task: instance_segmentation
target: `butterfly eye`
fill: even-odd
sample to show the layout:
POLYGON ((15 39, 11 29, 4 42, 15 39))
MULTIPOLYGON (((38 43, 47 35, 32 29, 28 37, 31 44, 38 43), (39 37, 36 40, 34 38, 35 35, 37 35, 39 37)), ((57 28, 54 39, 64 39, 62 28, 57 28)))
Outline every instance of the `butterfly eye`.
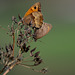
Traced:
POLYGON ((36 9, 36 6, 33 8, 36 9))

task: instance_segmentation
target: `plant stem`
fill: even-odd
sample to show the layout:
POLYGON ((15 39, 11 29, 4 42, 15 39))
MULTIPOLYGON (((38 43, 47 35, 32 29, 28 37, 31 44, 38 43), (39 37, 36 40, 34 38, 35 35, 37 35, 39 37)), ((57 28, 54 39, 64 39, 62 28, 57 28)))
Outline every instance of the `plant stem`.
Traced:
POLYGON ((3 75, 5 75, 17 64, 14 64, 6 70, 3 75))
POLYGON ((23 64, 18 64, 24 67, 28 68, 36 72, 41 72, 41 71, 34 69, 30 67, 23 64))

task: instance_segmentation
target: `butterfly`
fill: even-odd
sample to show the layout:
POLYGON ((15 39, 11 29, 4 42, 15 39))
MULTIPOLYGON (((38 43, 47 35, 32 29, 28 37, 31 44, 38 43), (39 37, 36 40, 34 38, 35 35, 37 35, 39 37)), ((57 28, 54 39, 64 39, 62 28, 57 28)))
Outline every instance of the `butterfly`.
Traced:
POLYGON ((41 12, 41 4, 42 3, 38 2, 36 3, 32 6, 30 8, 25 14, 23 18, 23 21, 24 23, 30 25, 28 24, 32 24, 32 27, 35 28, 35 33, 34 31, 35 35, 35 39, 38 39, 44 36, 52 29, 52 25, 47 23, 43 22, 43 14, 41 12))
POLYGON ((33 27, 37 28, 41 28, 41 27, 43 23, 43 16, 41 12, 41 6, 40 2, 35 3, 33 6, 30 7, 30 8, 25 14, 23 18, 23 19, 26 24, 30 24, 31 22, 32 26, 33 27))

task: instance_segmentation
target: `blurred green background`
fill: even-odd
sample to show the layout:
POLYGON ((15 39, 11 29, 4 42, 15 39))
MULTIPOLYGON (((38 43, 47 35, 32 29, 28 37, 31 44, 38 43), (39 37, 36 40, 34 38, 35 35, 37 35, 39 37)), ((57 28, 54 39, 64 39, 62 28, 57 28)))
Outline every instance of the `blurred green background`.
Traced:
MULTIPOLYGON (((53 27, 51 31, 47 35, 42 38, 38 40, 39 41, 35 43, 34 42, 33 47, 37 46, 37 50, 40 50, 41 52, 40 54, 43 59, 44 63, 41 63, 43 64, 36 67, 34 68, 38 68, 38 69, 43 67, 47 67, 48 69, 48 73, 44 75, 75 75, 75 0, 0 0, 0 26, 4 27, 5 29, 0 28, 0 45, 3 46, 6 44, 11 42, 11 38, 7 35, 6 34, 7 30, 7 26, 11 24, 11 17, 14 16, 18 18, 18 14, 19 14, 23 17, 25 13, 33 4, 37 2, 41 2, 42 7, 42 11, 44 19, 45 22, 50 23, 51 23, 53 27)), ((39 75, 43 75, 43 74, 35 72, 31 70, 20 66, 16 66, 15 68, 10 71, 7 75, 36 75, 34 74, 39 75)), ((0 64, 0 69, 2 68, 0 64)))

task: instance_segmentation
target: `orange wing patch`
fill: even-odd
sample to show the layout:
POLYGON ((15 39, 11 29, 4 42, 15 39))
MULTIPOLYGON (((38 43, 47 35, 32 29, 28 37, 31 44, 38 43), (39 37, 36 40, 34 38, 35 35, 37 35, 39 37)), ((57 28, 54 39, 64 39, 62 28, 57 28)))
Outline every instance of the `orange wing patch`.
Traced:
POLYGON ((40 2, 35 3, 33 6, 31 6, 29 10, 25 13, 24 18, 32 13, 36 11, 39 12, 37 11, 41 12, 41 6, 40 2))

